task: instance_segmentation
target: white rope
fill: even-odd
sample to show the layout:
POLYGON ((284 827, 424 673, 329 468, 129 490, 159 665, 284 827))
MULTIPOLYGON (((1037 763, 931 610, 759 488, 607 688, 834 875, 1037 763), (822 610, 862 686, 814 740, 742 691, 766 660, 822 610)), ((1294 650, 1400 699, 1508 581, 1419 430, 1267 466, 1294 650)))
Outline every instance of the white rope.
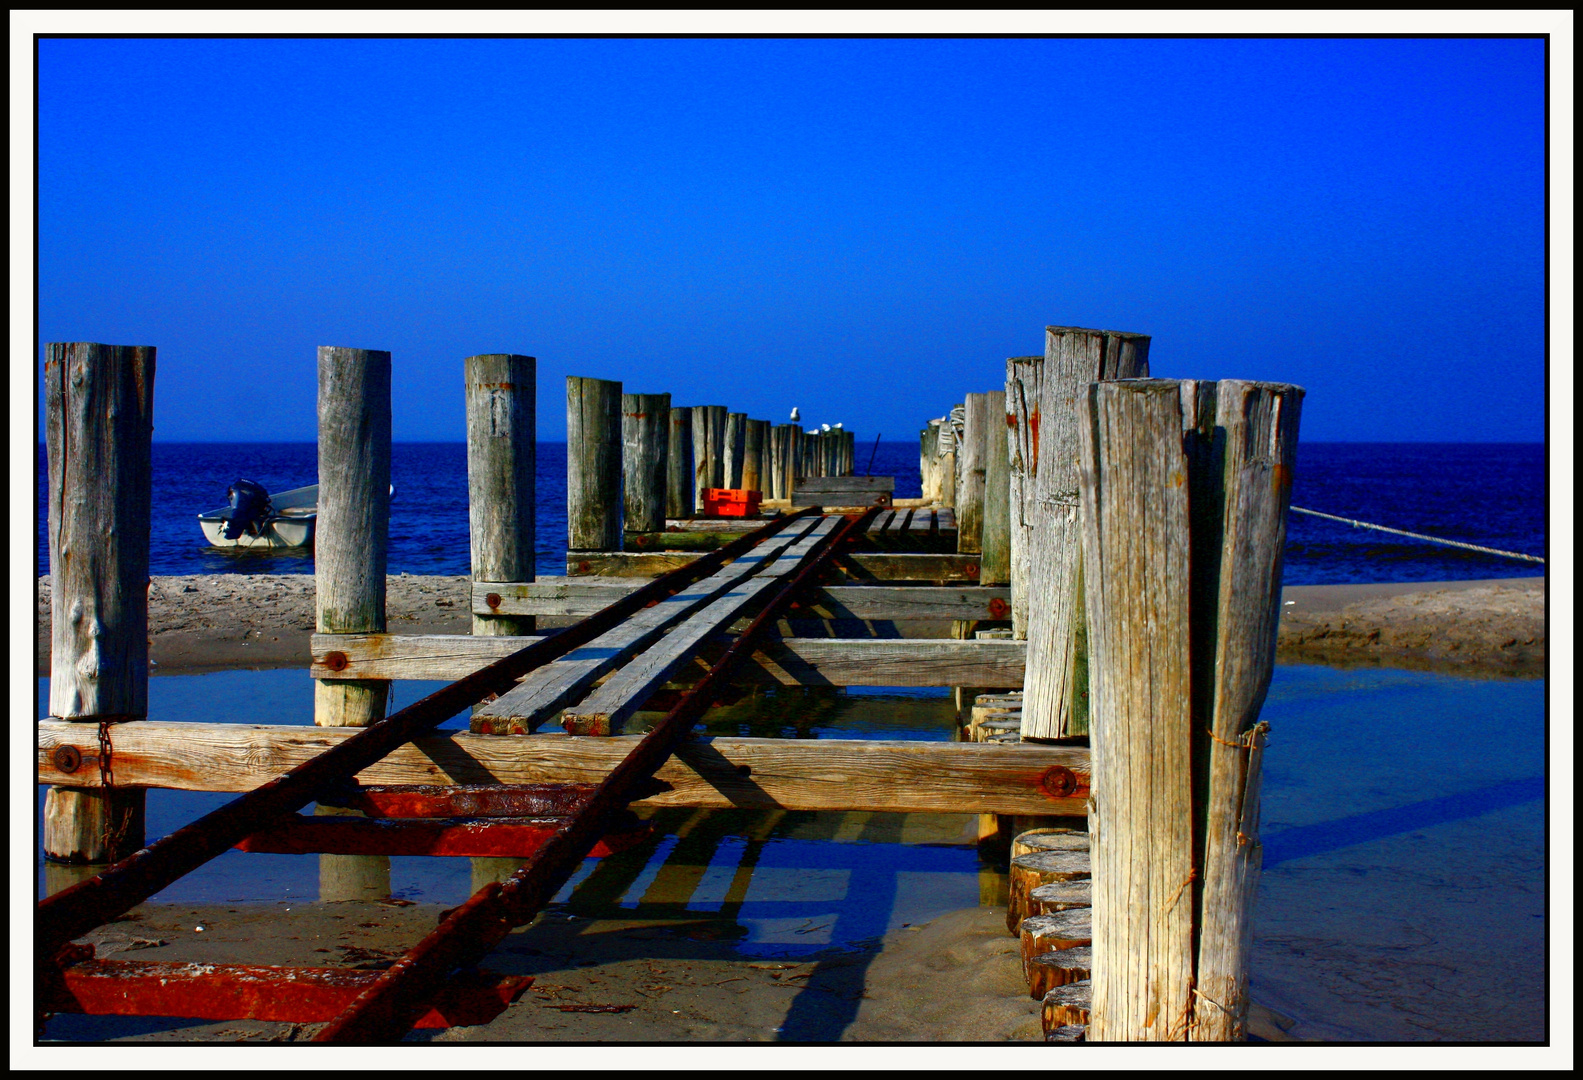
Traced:
POLYGON ((1467 543, 1439 538, 1345 518, 1308 509, 1292 506, 1291 511, 1349 524, 1354 527, 1370 529, 1409 537, 1423 541, 1462 548, 1488 554, 1545 564, 1544 558, 1525 554, 1500 550, 1467 543))

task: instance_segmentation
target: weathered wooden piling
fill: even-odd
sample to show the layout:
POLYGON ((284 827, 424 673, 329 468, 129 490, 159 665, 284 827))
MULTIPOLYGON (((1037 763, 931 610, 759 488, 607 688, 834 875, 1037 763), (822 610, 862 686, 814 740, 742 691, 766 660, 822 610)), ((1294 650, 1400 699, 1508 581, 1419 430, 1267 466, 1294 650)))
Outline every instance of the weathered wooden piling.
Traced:
POLYGON ((48 516, 51 581, 51 672, 49 710, 52 717, 100 726, 98 763, 79 757, 74 770, 94 771, 101 788, 51 787, 45 795, 42 848, 49 859, 80 863, 110 863, 144 845, 144 789, 114 787, 114 733, 119 722, 146 719, 148 667, 147 603, 151 494, 150 466, 155 348, 83 343, 49 343, 45 355, 45 419, 48 468, 48 516))
POLYGON ((567 376, 567 501, 568 549, 574 551, 618 551, 622 548, 621 492, 622 470, 621 437, 621 411, 622 383, 615 381, 567 376))
POLYGON ((748 419, 746 413, 727 413, 724 435, 724 487, 739 490, 742 486, 743 469, 745 461, 745 438, 748 419))
POLYGON ((980 553, 982 549, 990 413, 987 394, 970 393, 965 396, 964 426, 959 462, 961 481, 956 500, 957 550, 964 553, 980 553))
POLYGON ((1011 609, 1014 639, 1023 640, 1027 638, 1030 536, 1033 520, 1034 481, 1038 465, 1040 401, 1044 362, 1044 356, 1009 357, 1006 363, 1006 399, 1008 434, 1008 458, 1011 609))
POLYGON ((622 449, 624 530, 628 533, 662 533, 666 528, 670 395, 666 394, 622 394, 622 449))
POLYGON ((776 425, 769 427, 766 453, 767 471, 767 497, 773 500, 781 500, 788 499, 787 475, 786 460, 789 425, 776 425))
POLYGON ((987 415, 985 450, 984 513, 981 534, 980 585, 1008 585, 1011 578, 1011 531, 1007 413, 1005 391, 991 391, 986 396, 985 411, 987 415))
POLYGON ((770 424, 766 421, 747 419, 744 430, 744 451, 741 484, 743 489, 765 492, 769 486, 766 465, 766 451, 770 424))
POLYGON ((1088 654, 1083 606, 1083 580, 1078 503, 1078 399, 1092 381, 1147 377, 1149 340, 1147 335, 1049 326, 1042 374, 1038 458, 1025 517, 1029 524, 1028 624, 1029 658, 1022 727, 1023 738, 1062 738, 1086 735, 1088 730, 1088 654))
MULTIPOLYGON (((390 488, 391 400, 391 354, 385 351, 320 346, 318 353, 318 512, 315 540, 316 629, 319 634, 384 633, 390 488)), ((319 680, 315 682, 315 724, 324 727, 364 727, 385 718, 390 683, 383 680, 319 680)), ((320 899, 328 901, 382 897, 389 894, 389 856, 320 855, 320 899)), ((336 815, 345 812, 319 806, 318 813, 336 815)))
POLYGON ((696 511, 694 458, 693 453, 693 409, 689 407, 672 407, 669 412, 667 462, 666 517, 674 519, 691 518, 696 511))
POLYGON ((956 427, 948 417, 940 425, 939 433, 938 454, 939 483, 938 500, 941 506, 955 508, 957 499, 957 483, 958 439, 956 427))
POLYGON ((1280 383, 1137 381, 1091 383, 1081 401, 1081 520, 1092 679, 1093 989, 1092 1039, 1104 1041, 1165 1040, 1220 1041, 1245 1039, 1252 908, 1261 855, 1258 833, 1260 770, 1266 725, 1257 720, 1273 669, 1284 537, 1302 391, 1280 383))
MULTIPOLYGON (((486 354, 469 357, 464 361, 468 452, 470 562, 473 582, 526 582, 535 580, 536 439, 536 362, 533 357, 511 354, 486 354)), ((533 633, 535 617, 472 614, 473 635, 508 636, 533 633)))
POLYGON ((695 512, 702 514, 705 505, 704 492, 707 488, 724 488, 724 441, 727 412, 725 406, 698 406, 693 408, 693 436, 695 467, 695 484, 694 488, 695 512))

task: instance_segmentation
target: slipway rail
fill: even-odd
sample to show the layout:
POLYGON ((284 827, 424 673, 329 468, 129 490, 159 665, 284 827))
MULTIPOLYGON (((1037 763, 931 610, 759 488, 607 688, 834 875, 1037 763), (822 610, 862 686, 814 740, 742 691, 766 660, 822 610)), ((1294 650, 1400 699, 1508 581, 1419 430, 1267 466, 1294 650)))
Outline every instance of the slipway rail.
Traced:
MULTIPOLYGON (((183 1015, 178 1002, 203 997, 206 987, 234 1000, 269 998, 270 993, 240 993, 238 980, 313 1005, 292 1018, 309 1022, 360 990, 334 1027, 337 1032, 378 1032, 368 1038, 396 1038, 416 1022, 437 1023, 433 1002, 447 980, 432 977, 433 961, 398 966, 402 972, 366 988, 319 969, 248 969, 176 964, 158 965, 92 961, 92 949, 71 941, 110 921, 224 852, 296 821, 296 834, 313 831, 296 812, 312 802, 357 803, 355 775, 457 713, 491 696, 510 692, 520 679, 612 631, 646 608, 662 603, 793 525, 806 529, 817 507, 777 518, 733 542, 661 577, 577 623, 445 687, 108 868, 102 873, 40 901, 36 913, 39 1008, 43 1011, 107 1011, 139 1015, 183 1015), (108 978, 120 992, 96 989, 108 978)), ((808 531, 810 541, 791 546, 760 582, 792 577, 711 672, 603 784, 559 792, 550 784, 527 791, 368 793, 360 798, 377 812, 389 813, 396 804, 416 804, 403 811, 423 818, 469 809, 487 816, 480 822, 449 821, 429 826, 427 833, 486 833, 504 822, 489 822, 487 815, 527 811, 551 816, 516 820, 516 844, 544 844, 552 859, 536 858, 525 870, 579 863, 607 833, 631 833, 634 822, 624 812, 693 721, 706 709, 726 677, 796 591, 810 583, 863 519, 830 518, 808 531)), ((479 1016, 479 994, 502 1007, 527 984, 518 979, 497 984, 474 981, 472 998, 452 1010, 479 1016)), ((543 890, 516 885, 506 893, 510 913, 536 912, 558 887, 560 878, 534 907, 530 898, 543 890)), ((388 837, 411 827, 373 819, 339 827, 388 837)), ((335 850, 371 850, 366 839, 332 843, 335 850)), ((531 885, 556 873, 549 869, 517 875, 531 885)), ((493 910, 479 895, 458 911, 493 910)), ((448 955, 445 949, 419 946, 418 955, 448 955)), ((270 850, 262 838, 253 850, 270 850)))

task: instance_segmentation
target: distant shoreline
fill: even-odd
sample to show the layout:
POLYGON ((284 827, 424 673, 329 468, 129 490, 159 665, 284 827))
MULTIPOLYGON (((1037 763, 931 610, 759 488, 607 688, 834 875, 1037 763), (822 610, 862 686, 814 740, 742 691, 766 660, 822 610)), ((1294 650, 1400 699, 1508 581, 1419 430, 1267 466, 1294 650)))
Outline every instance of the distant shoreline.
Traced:
MULTIPOLYGON (((1546 663, 1545 577, 1461 581, 1289 586, 1284 590, 1277 660, 1286 663, 1400 667, 1476 676, 1543 677, 1546 663)), ((227 669, 307 667, 314 614, 312 574, 249 575, 205 574, 152 578, 149 610, 152 670, 157 674, 186 674, 227 669)), ((469 577, 393 575, 387 579, 387 624, 391 634, 468 634, 470 627, 469 577)), ((49 674, 50 596, 49 577, 38 578, 36 673, 49 674)), ((942 622, 937 636, 948 636, 949 626, 942 622)))

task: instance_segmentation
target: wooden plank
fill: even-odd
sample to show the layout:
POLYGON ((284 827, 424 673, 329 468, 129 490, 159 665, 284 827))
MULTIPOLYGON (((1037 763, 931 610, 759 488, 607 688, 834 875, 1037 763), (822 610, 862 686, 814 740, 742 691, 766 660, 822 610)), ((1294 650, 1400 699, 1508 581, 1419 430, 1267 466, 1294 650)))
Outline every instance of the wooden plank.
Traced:
MULTIPOLYGON (((152 402, 156 349, 84 343, 51 343, 46 346, 44 391, 48 466, 48 539, 52 578, 50 714, 60 718, 82 718, 91 733, 99 716, 140 717, 147 715, 148 647, 147 588, 150 538, 152 402)), ((142 792, 105 793, 74 788, 54 788, 46 794, 43 844, 50 856, 75 862, 109 862, 143 846, 144 800, 142 792)))
POLYGON ((907 527, 907 533, 914 540, 929 536, 933 532, 934 520, 934 511, 929 509, 920 509, 914 511, 907 527))
POLYGON ((955 531, 959 528, 955 511, 948 507, 942 507, 935 510, 936 527, 939 532, 955 531))
MULTIPOLYGON (((784 556, 709 604, 620 669, 606 683, 578 705, 567 709, 561 724, 569 734, 607 736, 620 733, 626 720, 659 688, 692 657, 696 650, 710 637, 729 627, 763 592, 781 584, 844 519, 826 517, 787 547, 784 556)), ((800 534, 803 530, 793 526, 780 535, 800 534)))
MULTIPOLYGON (((535 575, 536 448, 536 360, 532 357, 510 354, 484 354, 464 359, 467 430, 470 565, 473 581, 532 581, 535 575)), ((503 616, 487 610, 472 613, 472 633, 483 635, 530 635, 535 628, 532 616, 503 616)))
POLYGON ((887 536, 891 538, 899 538, 907 532, 908 524, 914 515, 921 512, 925 513, 929 511, 915 508, 904 511, 897 511, 887 526, 887 536))
MULTIPOLYGON (((1032 744, 998 745, 921 741, 696 738, 687 742, 655 776, 670 788, 633 805, 695 807, 1051 815, 1083 813, 1083 797, 1053 795, 1045 784, 1051 769, 1066 769, 1081 780, 1078 791, 1087 791, 1088 751, 1083 748, 1032 744)), ((187 790, 247 791, 356 733, 350 730, 293 726, 145 722, 127 726, 117 745, 117 783, 187 790)), ((637 745, 640 735, 585 740, 558 733, 505 738, 448 731, 415 740, 359 774, 362 784, 598 783, 637 745)), ((86 746, 83 729, 62 721, 39 722, 37 766, 39 783, 80 782, 55 768, 51 756, 56 746, 86 746)))
POLYGON ((890 476, 824 476, 806 479, 798 486, 804 491, 825 494, 868 494, 884 492, 893 492, 895 487, 895 478, 890 476))
MULTIPOLYGON (((849 552, 838 556, 837 569, 845 578, 852 580, 941 582, 958 581, 977 582, 980 556, 955 553, 937 553, 849 552)), ((570 552, 568 556, 568 576, 654 577, 686 564, 697 556, 686 552, 570 552)))
POLYGON ((893 509, 883 511, 877 515, 867 530, 870 535, 879 534, 884 532, 898 512, 893 509))
POLYGON ((802 535, 836 519, 795 523, 722 568, 718 572, 637 613, 585 645, 530 673, 514 688, 475 709, 470 723, 473 731, 503 735, 535 731, 550 716, 578 699, 595 680, 659 640, 666 630, 724 593, 734 597, 740 590, 737 584, 753 575, 784 552, 796 552, 802 535))
POLYGON ((622 384, 618 381, 567 376, 567 512, 568 546, 572 551, 618 551, 621 546, 621 515, 622 445, 621 408, 622 384))
POLYGON ((621 400, 623 533, 658 533, 664 529, 667 499, 670 394, 632 394, 622 393, 621 400))
MULTIPOLYGON (((1021 642, 924 639, 890 639, 780 638, 758 653, 758 667, 769 679, 786 685, 891 686, 951 686, 1016 687, 1022 685, 1025 647, 1021 642)), ((531 642, 532 638, 479 638, 468 635, 338 635, 313 638, 313 677, 344 672, 368 678, 453 680, 461 678, 531 642)), ((709 649, 721 650, 731 637, 723 634, 709 649)))
MULTIPOLYGON (((831 585, 812 592, 805 607, 817 617, 891 621, 923 619, 988 620, 1004 618, 1009 608, 1009 587, 906 585, 831 585)), ((565 617, 586 617, 647 583, 647 578, 554 577, 530 583, 474 583, 472 598, 473 610, 565 617)))

